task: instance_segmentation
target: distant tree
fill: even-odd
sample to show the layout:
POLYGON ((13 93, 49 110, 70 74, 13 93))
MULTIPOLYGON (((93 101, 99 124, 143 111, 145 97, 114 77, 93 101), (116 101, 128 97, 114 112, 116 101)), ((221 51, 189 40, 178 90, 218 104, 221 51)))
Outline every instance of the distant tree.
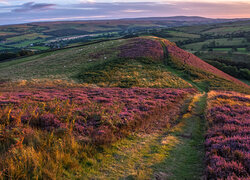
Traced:
POLYGON ((22 50, 18 52, 9 52, 1 53, 0 56, 0 61, 2 61, 15 58, 23 56, 26 56, 36 54, 32 51, 26 50, 22 50))
POLYGON ((194 54, 197 56, 200 56, 201 54, 201 52, 200 51, 196 51, 194 54))
POLYGON ((230 38, 229 36, 228 41, 232 41, 233 39, 232 35, 230 33, 230 38))
POLYGON ((240 69, 240 73, 242 77, 243 78, 249 80, 250 80, 250 70, 246 69, 240 69))
POLYGON ((207 44, 203 44, 201 48, 202 50, 206 50, 208 47, 208 45, 207 44))
POLYGON ((250 52, 250 45, 249 45, 246 47, 246 51, 250 52))
POLYGON ((232 50, 233 52, 237 52, 239 50, 235 47, 233 47, 232 50))
POLYGON ((247 38, 246 36, 246 41, 249 42, 250 42, 250 36, 248 36, 247 38))
POLYGON ((32 55, 35 53, 32 51, 26 50, 22 50, 18 53, 19 56, 23 56, 32 55))
POLYGON ((17 53, 5 52, 7 53, 1 53, 0 56, 0 61, 6 60, 9 59, 16 58, 18 56, 17 53))
POLYGON ((228 53, 229 56, 232 56, 233 53, 232 50, 229 50, 228 53))
POLYGON ((216 46, 216 42, 215 41, 211 41, 209 44, 209 48, 210 46, 211 48, 216 46))

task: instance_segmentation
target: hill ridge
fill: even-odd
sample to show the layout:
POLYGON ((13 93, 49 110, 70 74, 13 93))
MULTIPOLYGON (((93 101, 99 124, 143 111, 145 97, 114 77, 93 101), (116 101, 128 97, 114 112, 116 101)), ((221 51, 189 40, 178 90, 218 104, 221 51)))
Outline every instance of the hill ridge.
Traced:
POLYGON ((168 52, 167 53, 173 56, 173 55, 179 58, 185 62, 183 63, 190 65, 194 67, 198 66, 205 71, 211 72, 209 71, 211 71, 215 74, 224 78, 230 81, 233 81, 237 83, 245 86, 249 88, 250 86, 239 80, 222 71, 211 65, 207 63, 193 54, 182 49, 176 46, 176 44, 171 42, 168 40, 163 40, 168 52), (185 56, 182 56, 183 55, 185 56))

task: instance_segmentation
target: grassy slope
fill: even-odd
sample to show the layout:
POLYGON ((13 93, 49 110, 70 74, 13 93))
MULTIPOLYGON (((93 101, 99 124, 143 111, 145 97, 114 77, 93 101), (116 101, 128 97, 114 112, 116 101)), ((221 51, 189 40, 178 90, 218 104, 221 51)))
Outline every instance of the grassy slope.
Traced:
POLYGON ((174 44, 168 41, 158 38, 154 39, 161 41, 164 49, 166 58, 165 59, 165 63, 169 68, 173 73, 173 71, 181 77, 186 80, 193 83, 204 91, 208 91, 211 89, 216 89, 233 90, 248 93, 250 93, 250 89, 249 86, 210 65, 193 55, 179 48, 174 44))
MULTIPOLYGON (((51 137, 53 133, 46 136, 40 130, 36 138, 42 138, 46 144, 51 143, 55 153, 56 163, 53 167, 46 167, 46 169, 55 169, 58 164, 66 167, 57 167, 61 171, 42 172, 38 169, 37 171, 42 175, 46 174, 47 178, 58 177, 75 179, 84 177, 98 179, 108 178, 147 179, 157 178, 168 179, 200 179, 203 175, 203 158, 204 153, 203 146, 203 136, 205 124, 203 116, 203 112, 205 105, 206 95, 202 95, 198 94, 189 105, 185 104, 183 108, 183 115, 180 116, 178 124, 173 127, 167 127, 163 131, 159 131, 151 134, 135 134, 131 136, 113 144, 109 147, 104 146, 97 149, 91 146, 79 146, 71 136, 64 140, 51 137), (63 152, 57 151, 62 147, 66 149, 63 152), (81 162, 80 159, 88 159, 81 162), (56 175, 53 172, 61 173, 56 175)), ((150 62, 148 58, 138 59, 132 62, 130 61, 124 64, 119 64, 122 62, 116 62, 111 58, 116 57, 118 51, 112 51, 117 45, 121 45, 125 41, 111 41, 106 44, 92 45, 84 47, 74 48, 45 54, 31 57, 3 63, 0 64, 0 73, 1 77, 16 79, 43 78, 54 78, 69 79, 78 72, 82 73, 85 72, 109 72, 111 66, 117 66, 118 70, 112 74, 116 76, 118 72, 125 69, 125 75, 131 71, 134 72, 138 71, 143 72, 144 67, 146 71, 150 69, 154 73, 160 69, 172 77, 182 77, 177 81, 185 80, 196 87, 201 91, 206 91, 208 87, 204 82, 196 82, 201 79, 198 75, 190 78, 187 70, 195 70, 193 69, 179 69, 174 66, 166 66, 162 64, 147 64, 150 62), (109 54, 110 61, 103 59, 109 54), (102 50, 106 50, 104 54, 102 50), (92 61, 88 61, 90 57, 92 61)), ((35 153, 34 149, 28 149, 24 152, 24 157, 30 155, 28 150, 31 150, 37 158, 41 155, 35 153)), ((141 76, 138 79, 143 79, 146 72, 141 76)), ((44 166, 46 166, 46 159, 44 159, 44 166)), ((35 158, 30 164, 35 163, 35 158)), ((29 169, 25 169, 28 174, 29 169)), ((45 149, 42 153, 46 154, 45 149)))
POLYGON ((73 79, 84 83, 95 84, 99 86, 126 87, 160 87, 183 88, 191 87, 192 85, 181 78, 168 71, 168 70, 161 62, 156 62, 150 58, 129 59, 121 59, 117 57, 120 52, 119 47, 126 43, 128 40, 117 40, 97 44, 62 50, 42 54, 7 62, 0 63, 0 75, 1 79, 19 80, 28 79, 26 80, 37 79, 56 79, 71 80, 73 79))
POLYGON ((78 77, 82 83, 83 82, 93 84, 97 84, 98 86, 121 87, 159 87, 182 88, 186 88, 191 87, 191 84, 182 79, 170 72, 169 72, 167 68, 160 63, 158 63, 146 58, 141 59, 121 59, 115 60, 94 66, 87 69, 80 73, 78 77))
POLYGON ((188 104, 183 105, 182 114, 176 124, 172 127, 150 134, 135 134, 112 145, 111 148, 104 148, 101 153, 96 154, 96 160, 90 159, 91 165, 85 165, 84 172, 85 176, 89 178, 104 179, 113 179, 111 178, 120 179, 150 179, 154 178, 167 179, 200 179, 203 175, 204 164, 203 163, 204 150, 203 145, 204 138, 203 134, 205 125, 203 116, 202 116, 206 100, 206 95, 197 94, 188 104))
MULTIPOLYGON (((215 41, 216 45, 219 46, 230 46, 245 45, 249 43, 245 42, 243 43, 244 38, 235 38, 231 40, 230 40, 226 38, 222 38, 220 39, 214 39, 208 40, 201 42, 194 43, 188 44, 183 46, 183 48, 188 49, 192 49, 196 51, 197 51, 201 50, 203 45, 206 44, 208 45, 210 43, 214 41, 215 41)), ((228 50, 225 47, 226 51, 228 50)), ((217 49, 219 49, 218 47, 217 49)), ((229 49, 231 49, 230 47, 229 49)))
POLYGON ((62 50, 46 53, 16 60, 0 63, 0 75, 1 79, 10 79, 14 80, 21 79, 46 78, 55 79, 69 79, 75 74, 82 68, 89 65, 96 61, 104 61, 104 55, 108 59, 113 58, 116 54, 115 50, 116 46, 120 45, 125 41, 119 40, 115 41, 111 41, 80 47, 62 50))
MULTIPOLYGON (((242 92, 249 92, 249 86, 245 85, 228 75, 221 72, 193 56, 178 48, 171 45, 170 47, 177 50, 179 54, 183 53, 185 59, 185 56, 193 58, 189 61, 195 65, 183 63, 183 59, 178 59, 175 54, 168 54, 168 45, 164 39, 160 39, 149 37, 145 37, 148 39, 161 41, 165 52, 165 64, 159 62, 155 62, 154 59, 145 57, 141 58, 127 58, 119 59, 120 48, 125 44, 129 43, 132 40, 119 40, 111 41, 85 46, 46 53, 12 61, 0 63, 0 75, 1 79, 9 79, 13 80, 26 79, 40 79, 45 78, 54 79, 75 80, 86 83, 93 84, 97 84, 98 86, 141 87, 166 87, 181 88, 190 87, 191 84, 201 91, 207 91, 211 89, 217 89, 234 90, 242 92), (205 69, 209 66, 208 70, 205 69)), ((151 51, 150 49, 146 51, 151 51)))

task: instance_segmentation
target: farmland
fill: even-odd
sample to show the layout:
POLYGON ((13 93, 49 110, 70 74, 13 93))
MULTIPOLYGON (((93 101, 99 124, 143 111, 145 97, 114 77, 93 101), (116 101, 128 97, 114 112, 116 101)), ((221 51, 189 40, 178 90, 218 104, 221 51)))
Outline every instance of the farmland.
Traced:
POLYGON ((174 27, 169 29, 163 28, 160 30, 153 30, 148 33, 143 34, 153 35, 164 38, 176 43, 179 47, 185 50, 194 54, 208 63, 223 71, 228 74, 240 79, 244 80, 245 82, 249 80, 249 72, 250 74, 249 65, 250 54, 249 29, 249 21, 239 21, 235 22, 214 24, 198 25, 190 26, 174 27), (244 67, 240 64, 245 63, 244 67))
MULTIPOLYGON (((86 42, 102 38, 103 39, 114 37, 120 37, 128 35, 140 33, 146 31, 157 30, 163 28, 169 28, 189 25, 210 24, 221 22, 235 21, 233 20, 220 19, 220 21, 212 19, 202 18, 195 19, 189 18, 183 19, 183 17, 171 17, 167 18, 148 18, 112 20, 94 21, 83 21, 61 22, 42 22, 25 24, 0 26, 0 52, 4 52, 6 50, 14 52, 24 49, 41 51, 41 48, 35 48, 38 46, 45 46, 53 49, 64 47, 76 42, 86 42), (63 42, 58 39, 69 39, 63 42), (73 40, 71 38, 79 36, 73 40), (56 43, 51 43, 52 40, 56 43)), ((170 40, 186 40, 190 38, 200 38, 199 34, 192 33, 176 30, 167 30, 169 35, 175 38, 170 40)))
MULTIPOLYGON (((137 19, 120 20, 91 21, 60 22, 45 22, 16 25, 0 26, 0 42, 1 47, 6 46, 14 51, 16 51, 23 48, 27 49, 31 48, 33 43, 37 46, 44 46, 49 45, 54 46, 49 41, 57 41, 56 45, 62 47, 66 45, 57 39, 59 38, 70 38, 77 36, 86 36, 86 38, 78 38, 74 41, 88 41, 89 36, 95 35, 94 39, 102 37, 109 38, 114 36, 119 37, 128 34, 136 32, 141 30, 148 29, 182 25, 186 23, 186 21, 173 22, 171 18, 164 21, 160 19, 152 20, 135 20, 137 19)), ((195 21, 190 21, 189 24, 195 24, 195 21)), ((208 20, 204 19, 204 22, 213 20, 208 20)))

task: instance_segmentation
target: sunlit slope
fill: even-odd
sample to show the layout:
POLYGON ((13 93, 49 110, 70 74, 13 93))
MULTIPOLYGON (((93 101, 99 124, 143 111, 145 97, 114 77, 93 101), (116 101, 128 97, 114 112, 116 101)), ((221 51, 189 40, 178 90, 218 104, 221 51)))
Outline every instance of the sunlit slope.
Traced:
POLYGON ((99 62, 115 58, 117 53, 115 49, 119 46, 123 44, 126 40, 118 40, 116 41, 111 41, 99 43, 94 44, 80 47, 66 49, 45 53, 24 58, 16 60, 0 63, 0 79, 18 80, 27 79, 39 79, 43 78, 54 79, 70 79, 75 73, 79 72, 81 68, 98 61, 99 62))
POLYGON ((124 39, 98 43, 90 45, 55 51, 2 63, 0 63, 0 80, 8 81, 40 79, 58 80, 63 80, 72 81, 76 83, 95 85, 102 87, 149 87, 172 88, 186 88, 195 87, 201 90, 206 91, 213 89, 231 90, 248 93, 250 93, 249 86, 214 67, 208 64, 194 55, 179 48, 173 43, 165 39, 154 37, 140 37, 136 38, 124 39))
POLYGON ((161 42, 165 52, 165 59, 164 63, 168 66, 177 71, 180 75, 193 82, 198 86, 207 91, 213 89, 217 89, 232 90, 244 92, 249 93, 250 91, 249 86, 235 78, 225 73, 211 65, 210 65, 191 53, 185 51, 178 47, 173 43, 169 41, 164 39, 157 38, 151 37, 161 42))
POLYGON ((2 63, 0 63, 0 79, 5 81, 28 80, 36 80, 43 79, 56 80, 63 80, 72 81, 76 83, 95 85, 102 87, 134 87, 187 88, 193 87, 192 85, 181 78, 170 72, 168 70, 163 63, 164 57, 164 52, 161 44, 157 41, 141 38, 136 38, 134 39, 125 39, 99 43, 91 45, 67 49, 46 53, 25 58, 2 63))
POLYGON ((173 88, 185 88, 192 87, 192 85, 184 80, 173 73, 169 72, 164 63, 164 51, 160 42, 154 40, 142 38, 134 38, 129 40, 118 48, 119 52, 117 58, 97 64, 94 64, 82 70, 76 77, 79 81, 91 84, 97 84, 98 86, 109 87, 157 87, 164 88, 168 87, 173 88))

